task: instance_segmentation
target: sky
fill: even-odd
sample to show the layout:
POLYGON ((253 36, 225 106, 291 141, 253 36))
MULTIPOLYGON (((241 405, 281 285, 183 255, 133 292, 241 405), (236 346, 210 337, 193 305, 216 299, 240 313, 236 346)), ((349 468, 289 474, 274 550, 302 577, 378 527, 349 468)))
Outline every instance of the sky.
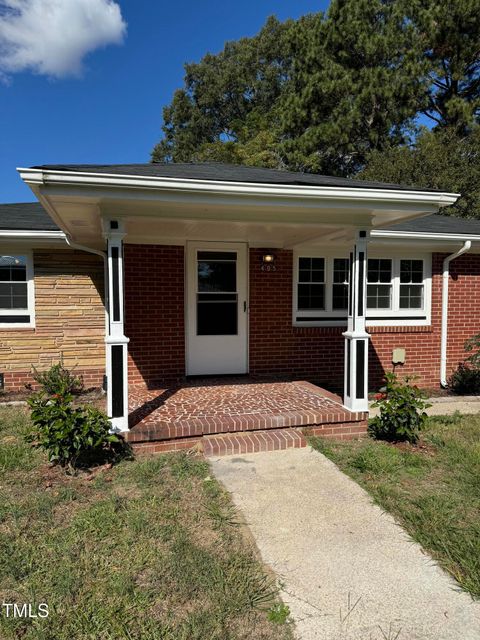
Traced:
POLYGON ((17 175, 16 168, 42 164, 65 163, 126 163, 149 162, 151 149, 161 136, 162 108, 169 103, 175 89, 183 85, 183 63, 198 61, 206 52, 219 52, 226 41, 256 34, 269 16, 274 14, 281 20, 323 10, 328 6, 328 0, 179 0, 175 2, 159 0, 0 0, 0 202, 33 201, 33 194, 17 175))

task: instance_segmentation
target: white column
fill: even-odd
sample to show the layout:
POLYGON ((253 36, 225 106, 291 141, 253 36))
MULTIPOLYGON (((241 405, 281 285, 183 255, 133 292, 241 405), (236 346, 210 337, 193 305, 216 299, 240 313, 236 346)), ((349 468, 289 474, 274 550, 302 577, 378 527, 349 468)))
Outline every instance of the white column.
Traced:
POLYGON ((366 331, 366 287, 367 253, 368 231, 357 231, 356 236, 356 241, 350 256, 349 298, 348 303, 348 322, 347 331, 343 333, 345 340, 344 406, 352 411, 368 411, 368 357, 369 335, 366 331))
POLYGON ((108 261, 108 295, 109 325, 106 337, 107 405, 107 413, 111 421, 112 431, 118 432, 128 431, 128 344, 129 340, 124 333, 124 279, 123 256, 123 240, 125 236, 123 222, 115 220, 105 220, 104 225, 104 236, 107 241, 108 261))

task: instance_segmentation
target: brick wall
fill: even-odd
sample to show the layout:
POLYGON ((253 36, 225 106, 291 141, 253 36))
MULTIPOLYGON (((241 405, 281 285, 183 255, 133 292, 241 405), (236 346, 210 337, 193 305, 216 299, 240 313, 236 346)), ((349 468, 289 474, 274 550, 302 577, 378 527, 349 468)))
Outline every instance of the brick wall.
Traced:
POLYGON ((105 322, 103 299, 103 262, 101 258, 91 254, 67 249, 33 250, 36 324, 35 329, 0 329, 0 371, 5 373, 5 390, 17 390, 32 382, 31 365, 43 370, 58 362, 62 354, 66 367, 75 367, 75 373, 83 375, 86 387, 101 385, 105 364, 104 332, 105 322))
POLYGON ((153 387, 165 380, 177 379, 185 376, 184 282, 184 248, 179 246, 135 245, 126 244, 124 248, 125 272, 125 333, 130 338, 129 349, 129 383, 134 384, 141 384, 145 382, 153 387))
MULTIPOLYGON (((276 272, 261 271, 261 250, 250 250, 250 372, 257 375, 288 374, 312 379, 325 386, 342 390, 343 382, 343 328, 292 327, 293 252, 276 250, 276 272)), ((430 327, 373 327, 368 329, 372 336, 370 343, 370 387, 374 389, 380 386, 384 372, 392 370, 391 359, 393 349, 400 346, 406 348, 406 364, 396 368, 398 373, 419 375, 419 384, 426 387, 439 386, 442 265, 445 255, 434 254, 432 262, 432 322, 430 327)), ((458 259, 450 264, 449 333, 447 373, 451 373, 464 358, 463 344, 467 338, 480 331, 480 257, 469 254, 458 259)))
MULTIPOLYGON (((63 352, 65 364, 83 374, 87 385, 99 385, 104 371, 104 352, 103 267, 101 259, 88 253, 66 250, 38 250, 34 252, 36 311, 36 329, 0 330, 0 371, 5 372, 6 389, 19 389, 30 380, 31 364, 43 370, 57 362, 63 352)), ((164 380, 178 379, 185 375, 184 298, 184 249, 178 246, 125 245, 126 334, 129 338, 129 374, 132 385, 147 382, 152 387, 164 380)), ((255 375, 289 375, 308 378, 331 388, 341 389, 343 382, 343 328, 292 327, 292 251, 276 251, 276 272, 261 271, 262 250, 252 249, 250 253, 250 372, 255 375)), ((391 370, 391 354, 394 347, 405 347, 407 355, 406 365, 396 370, 419 375, 423 386, 438 386, 439 372, 442 255, 434 254, 432 266, 432 327, 371 327, 370 366, 371 388, 379 387, 384 370, 391 370)), ((448 364, 449 373, 464 359, 463 345, 465 339, 480 331, 480 257, 469 254, 451 262, 448 364)))

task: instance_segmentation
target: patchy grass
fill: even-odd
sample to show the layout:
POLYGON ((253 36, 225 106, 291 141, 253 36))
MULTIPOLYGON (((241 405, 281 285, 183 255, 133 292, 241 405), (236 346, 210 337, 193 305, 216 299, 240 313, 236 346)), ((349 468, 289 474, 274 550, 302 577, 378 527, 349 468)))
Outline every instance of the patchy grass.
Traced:
POLYGON ((480 416, 461 416, 453 415, 430 418, 418 447, 407 445, 394 445, 368 439, 348 442, 332 442, 312 437, 311 445, 334 461, 338 466, 371 493, 377 503, 395 516, 413 538, 417 541, 454 576, 463 589, 480 599, 480 416))
POLYGON ((164 640, 286 640, 292 637, 274 582, 260 563, 253 544, 240 526, 228 496, 217 482, 210 477, 208 465, 201 458, 185 454, 171 454, 122 463, 93 477, 68 477, 59 469, 48 466, 44 455, 25 444, 22 439, 28 422, 27 411, 17 408, 0 408, 0 603, 34 604, 48 603, 49 618, 6 618, 4 609, 0 611, 0 637, 5 639, 46 640, 117 640, 121 639, 164 640))

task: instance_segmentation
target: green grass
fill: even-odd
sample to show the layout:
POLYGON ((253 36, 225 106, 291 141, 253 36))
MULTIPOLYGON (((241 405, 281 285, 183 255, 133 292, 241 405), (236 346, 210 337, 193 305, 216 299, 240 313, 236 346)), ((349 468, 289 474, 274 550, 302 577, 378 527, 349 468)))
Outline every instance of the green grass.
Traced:
POLYGON ((369 439, 347 442, 332 442, 316 438, 311 439, 312 446, 323 453, 372 494, 376 502, 398 520, 413 538, 421 544, 448 571, 454 576, 463 589, 480 599, 480 416, 456 416, 430 418, 418 448, 408 446, 400 447, 369 439))
POLYGON ((49 617, 44 619, 7 618, 0 610, 0 637, 5 640, 17 638, 41 640, 242 640, 286 640, 292 637, 291 627, 285 621, 275 582, 260 563, 255 548, 240 524, 227 494, 211 476, 208 465, 199 457, 183 454, 172 454, 123 462, 110 470, 104 470, 89 480, 84 475, 73 478, 48 465, 44 455, 22 442, 28 422, 27 412, 17 408, 0 408, 0 602, 49 604, 49 617))

